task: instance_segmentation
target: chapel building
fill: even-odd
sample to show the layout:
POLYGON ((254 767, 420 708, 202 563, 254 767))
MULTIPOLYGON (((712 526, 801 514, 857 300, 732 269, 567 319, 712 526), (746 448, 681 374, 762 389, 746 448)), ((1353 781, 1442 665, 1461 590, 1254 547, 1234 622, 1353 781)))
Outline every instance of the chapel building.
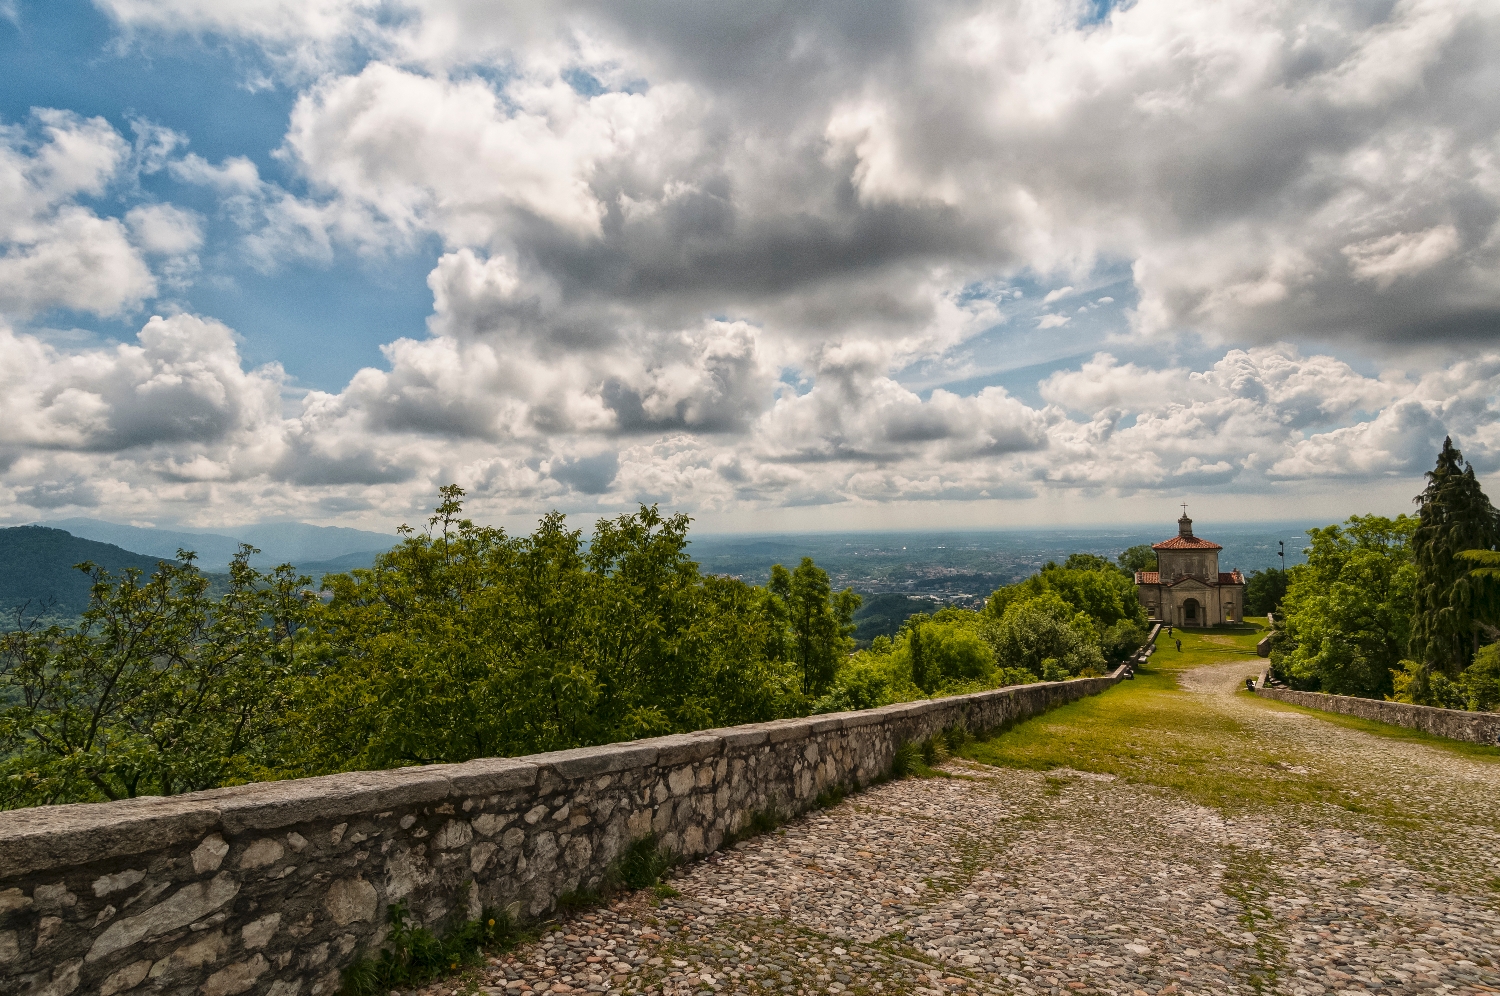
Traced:
POLYGON ((1152 619, 1167 625, 1198 628, 1242 621, 1245 587, 1243 575, 1238 571, 1220 572, 1218 562, 1221 545, 1193 536, 1192 521, 1183 511, 1177 536, 1153 545, 1158 561, 1158 571, 1140 571, 1135 574, 1136 593, 1152 619))

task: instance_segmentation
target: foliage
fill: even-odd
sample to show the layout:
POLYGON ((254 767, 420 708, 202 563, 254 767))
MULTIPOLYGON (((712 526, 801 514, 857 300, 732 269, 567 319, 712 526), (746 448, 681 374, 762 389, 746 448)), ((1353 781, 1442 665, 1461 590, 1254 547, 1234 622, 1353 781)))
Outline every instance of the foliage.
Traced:
POLYGON ((935 606, 931 599, 899 593, 882 593, 863 596, 860 608, 852 618, 857 627, 853 637, 860 648, 868 649, 877 637, 894 638, 900 631, 902 626, 909 617, 920 612, 931 612, 935 606))
POLYGON ((484 910, 479 920, 464 922, 442 939, 424 927, 411 926, 405 900, 400 900, 387 907, 389 931, 378 957, 358 961, 343 971, 343 996, 381 996, 397 988, 417 985, 466 965, 475 964, 484 949, 508 949, 519 939, 516 924, 507 910, 484 910))
POLYGON ((1252 570, 1246 577, 1245 614, 1255 616, 1263 616, 1280 609, 1286 596, 1289 579, 1287 570, 1274 569, 1252 570))
POLYGON ((20 630, 0 636, 0 772, 4 807, 178 793, 246 780, 269 761, 283 731, 287 681, 297 669, 297 652, 310 608, 302 590, 307 581, 286 565, 264 575, 247 566, 254 548, 243 546, 231 565, 228 589, 217 601, 209 597, 210 580, 194 568, 192 554, 180 553, 177 563, 161 563, 148 580, 134 567, 118 578, 90 562, 78 566, 92 578, 89 602, 77 627, 20 630))
POLYGON ((985 611, 997 619, 1001 619, 1012 604, 1037 598, 1045 594, 1053 594, 1072 608, 1070 615, 1083 614, 1100 630, 1123 620, 1130 620, 1144 627, 1147 621, 1145 610, 1136 594, 1132 578, 1106 565, 1101 568, 1088 570, 1058 566, 1049 562, 1040 572, 1021 582, 998 589, 987 602, 985 611))
POLYGON ((1117 561, 1121 569, 1132 576, 1138 571, 1158 571, 1158 561, 1154 549, 1148 544, 1138 544, 1128 548, 1118 555, 1117 561))
POLYGON ((847 637, 835 604, 829 605, 809 560, 786 580, 785 590, 768 592, 725 578, 703 577, 685 552, 688 517, 663 518, 654 507, 597 523, 588 548, 558 513, 545 517, 531 536, 513 537, 459 518, 461 490, 449 487, 425 534, 406 529, 405 542, 378 559, 373 569, 327 579, 335 597, 315 622, 317 673, 299 689, 299 744, 289 755, 300 774, 523 754, 802 714, 810 704, 798 686, 816 683, 847 637))
MULTIPOLYGON (((522 754, 826 711, 865 709, 892 702, 1096 672, 1140 642, 1143 616, 1127 578, 1101 558, 1078 557, 998 594, 983 613, 951 608, 908 618, 892 637, 876 636, 868 650, 851 654, 859 595, 833 591, 826 573, 805 557, 794 570, 776 566, 765 589, 702 573, 686 552, 689 519, 649 508, 597 522, 588 541, 554 512, 529 535, 512 536, 463 518, 462 489, 449 485, 423 531, 402 526, 402 541, 369 568, 325 577, 326 606, 287 565, 266 575, 249 568, 246 546, 223 582, 197 572, 188 553, 146 579, 136 570, 119 577, 90 564, 90 606, 77 627, 26 628, 0 638, 0 769, 6 806, 168 794, 250 780, 522 754)), ((417 931, 406 932, 406 962, 418 964, 436 949, 417 931)))
POLYGON ((1438 672, 1455 679, 1481 646, 1485 621, 1495 622, 1497 615, 1493 586, 1473 576, 1461 554, 1466 551, 1494 551, 1500 544, 1500 519, 1476 479, 1472 465, 1465 465, 1460 451, 1446 438, 1434 470, 1427 473, 1427 486, 1416 499, 1420 524, 1411 538, 1416 570, 1411 648, 1412 658, 1428 672, 1438 672))
POLYGON ((780 652, 798 666, 801 676, 801 690, 804 696, 817 696, 826 692, 832 683, 839 660, 852 650, 853 617, 860 604, 860 596, 849 590, 833 595, 827 573, 816 566, 811 558, 804 557, 798 568, 790 572, 780 565, 773 566, 768 590, 775 617, 787 619, 791 636, 780 652))
POLYGON ((1500 711, 1500 644, 1493 643, 1479 650, 1471 664, 1461 676, 1460 683, 1466 699, 1465 706, 1469 710, 1500 711))
POLYGON ((1118 664, 1124 661, 1144 645, 1148 632, 1145 627, 1132 620, 1121 620, 1106 628, 1100 635, 1100 649, 1108 664, 1118 664))
POLYGON ((1054 591, 1047 592, 1023 601, 1012 601, 999 621, 994 638, 997 657, 1004 667, 1021 669, 1040 676, 1045 680, 1058 680, 1071 676, 1102 673, 1106 662, 1099 646, 1095 620, 1080 612, 1054 591))
POLYGON ((1381 697, 1394 691, 1391 672, 1400 663, 1410 636, 1412 592, 1417 579, 1409 544, 1418 522, 1405 514, 1394 519, 1370 515, 1350 517, 1345 524, 1311 529, 1307 563, 1291 568, 1284 603, 1285 625, 1280 631, 1271 656, 1276 672, 1295 686, 1348 695, 1381 697))
POLYGON ((966 682, 985 681, 994 669, 995 659, 993 650, 975 630, 974 626, 965 624, 975 613, 958 614, 964 610, 949 609, 934 619, 924 616, 915 616, 909 619, 904 641, 896 649, 897 661, 905 667, 916 687, 927 693, 966 682))
POLYGON ((1116 567, 1106 558, 1098 555, 1087 553, 1074 553, 1069 555, 1062 568, 1068 570, 1097 571, 1113 571, 1116 567))
POLYGON ((633 841, 617 861, 616 876, 623 887, 634 890, 660 885, 662 876, 679 862, 677 855, 660 846, 654 833, 633 841))

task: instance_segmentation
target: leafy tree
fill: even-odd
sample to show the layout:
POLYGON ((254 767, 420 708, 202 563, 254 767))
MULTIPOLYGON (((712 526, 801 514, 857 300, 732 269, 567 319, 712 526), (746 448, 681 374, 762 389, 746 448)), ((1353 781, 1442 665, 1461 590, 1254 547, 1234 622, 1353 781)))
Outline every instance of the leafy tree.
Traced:
POLYGON ((1148 544, 1139 544, 1130 547, 1120 553, 1117 558, 1120 568, 1128 574, 1133 576, 1136 571, 1156 571, 1158 567, 1158 561, 1154 549, 1148 544))
POLYGON ((985 611, 996 619, 1002 618, 1011 604, 1031 600, 1048 593, 1055 594, 1072 608, 1072 614, 1083 614, 1100 630, 1123 620, 1128 620, 1144 626, 1147 616, 1136 594, 1132 579, 1111 567, 1087 570, 1071 569, 1049 563, 1040 572, 1021 582, 998 589, 988 599, 985 611))
POLYGON ((1469 565, 1459 556, 1465 551, 1493 551, 1500 543, 1500 518, 1479 485, 1472 465, 1465 465, 1461 452, 1446 438, 1434 470, 1427 473, 1428 485, 1417 498, 1419 525, 1411 539, 1416 568, 1415 605, 1411 644, 1411 655, 1426 673, 1439 672, 1454 679, 1467 665, 1481 644, 1485 620, 1496 617, 1490 586, 1470 575, 1469 565))
POLYGON ((804 558, 795 570, 778 574, 774 569, 770 589, 784 603, 789 626, 788 655, 801 670, 803 695, 815 697, 822 695, 832 683, 838 664, 853 649, 854 615, 860 604, 860 596, 849 589, 834 595, 826 572, 816 566, 811 558, 804 558))
POLYGON ((1246 578, 1245 607, 1247 614, 1258 616, 1265 615, 1276 610, 1281 606, 1286 594, 1288 582, 1288 575, 1286 571, 1278 569, 1253 570, 1246 578))
POLYGON ((1100 649, 1107 661, 1112 664, 1122 663, 1146 643, 1147 629, 1132 620, 1121 620, 1106 628, 1100 636, 1100 649))
POLYGON ((1307 563, 1291 568, 1283 609, 1286 621, 1273 647, 1272 661, 1279 674, 1296 686, 1349 695, 1380 698, 1394 691, 1391 671, 1399 665, 1411 633, 1411 597, 1417 580, 1409 542, 1418 525, 1416 518, 1403 515, 1393 519, 1373 515, 1350 517, 1345 524, 1311 529, 1307 563))
POLYGON ((1470 665, 1461 676, 1459 683, 1464 694, 1466 709, 1480 711, 1500 711, 1500 643, 1492 643, 1480 650, 1470 665))
POLYGON ((135 568, 117 578, 89 562, 78 566, 93 579, 88 604, 76 629, 17 630, 0 638, 0 729, 1 806, 13 806, 171 794, 247 780, 272 761, 280 735, 303 624, 310 610, 303 592, 308 580, 285 565, 264 575, 247 566, 254 549, 243 545, 231 565, 227 591, 216 601, 209 596, 210 580, 193 566, 192 554, 180 551, 177 563, 161 563, 148 580, 135 568))
POLYGON ((1105 665, 1092 622, 1084 613, 1075 612, 1072 606, 1055 592, 1046 592, 1031 599, 1011 602, 1000 620, 994 637, 996 658, 1002 667, 1019 669, 1046 677, 1044 662, 1052 661, 1051 673, 1073 675, 1089 672, 1100 673, 1105 665))
POLYGON ((1115 566, 1107 558, 1089 553, 1073 553, 1068 557, 1063 565, 1063 569, 1068 570, 1095 571, 1115 571, 1115 566))
POLYGON ((943 609, 935 617, 917 616, 911 618, 904 632, 905 640, 896 645, 896 660, 905 663, 913 684, 924 692, 931 693, 943 688, 984 682, 991 676, 995 662, 993 650, 978 631, 979 614, 951 609, 943 609))
POLYGON ((373 569, 327 579, 335 598, 318 618, 312 647, 319 669, 299 692, 299 743, 292 770, 307 773, 522 754, 765 719, 804 711, 790 663, 767 654, 778 647, 779 601, 737 580, 703 577, 686 553, 687 516, 662 517, 654 507, 598 522, 589 545, 554 512, 530 536, 516 537, 460 519, 462 491, 451 487, 423 533, 407 529, 403 543, 378 559, 373 569))

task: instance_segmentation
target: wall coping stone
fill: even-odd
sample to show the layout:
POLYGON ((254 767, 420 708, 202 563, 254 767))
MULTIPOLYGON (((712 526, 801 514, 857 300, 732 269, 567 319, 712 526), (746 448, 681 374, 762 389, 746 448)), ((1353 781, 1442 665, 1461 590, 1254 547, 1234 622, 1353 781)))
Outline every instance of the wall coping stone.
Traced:
MULTIPOLYGON (((453 797, 498 793, 536 787, 541 771, 549 770, 568 780, 651 766, 670 767, 704 760, 732 749, 780 743, 834 731, 919 718, 937 710, 953 710, 1045 686, 1061 687, 1064 682, 1041 682, 943 698, 901 703, 870 710, 792 718, 622 743, 592 746, 515 758, 486 758, 460 763, 345 773, 232 786, 167 797, 142 797, 114 802, 45 806, 0 813, 0 877, 135 855, 203 836, 217 827, 232 835, 250 831, 268 831, 311 821, 345 819, 349 813, 380 811, 440 802, 453 797)), ((1123 667, 1098 681, 1114 682, 1125 672, 1123 667)))

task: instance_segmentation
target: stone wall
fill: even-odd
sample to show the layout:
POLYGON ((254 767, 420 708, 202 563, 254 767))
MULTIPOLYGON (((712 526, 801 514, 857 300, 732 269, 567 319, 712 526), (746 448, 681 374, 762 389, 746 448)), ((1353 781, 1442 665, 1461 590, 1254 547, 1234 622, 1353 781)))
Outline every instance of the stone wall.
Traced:
POLYGON ((786 815, 807 809, 825 789, 866 784, 888 771, 895 748, 960 723, 972 730, 990 729, 1106 689, 1124 676, 1125 667, 1107 677, 1028 685, 860 712, 819 716, 530 756, 257 784, 163 798, 48 807, 0 813, 0 994, 67 996, 72 993, 177 993, 329 996, 341 987, 340 969, 382 944, 387 905, 404 899, 414 919, 438 931, 487 907, 518 906, 524 919, 545 916, 563 893, 594 886, 630 841, 655 833, 660 843, 690 857, 711 852, 755 812, 773 806, 786 815))
POLYGON ((1420 730, 1440 737, 1500 746, 1500 714, 1443 709, 1388 701, 1270 687, 1259 687, 1254 690, 1260 696, 1304 707, 1363 718, 1420 730))

